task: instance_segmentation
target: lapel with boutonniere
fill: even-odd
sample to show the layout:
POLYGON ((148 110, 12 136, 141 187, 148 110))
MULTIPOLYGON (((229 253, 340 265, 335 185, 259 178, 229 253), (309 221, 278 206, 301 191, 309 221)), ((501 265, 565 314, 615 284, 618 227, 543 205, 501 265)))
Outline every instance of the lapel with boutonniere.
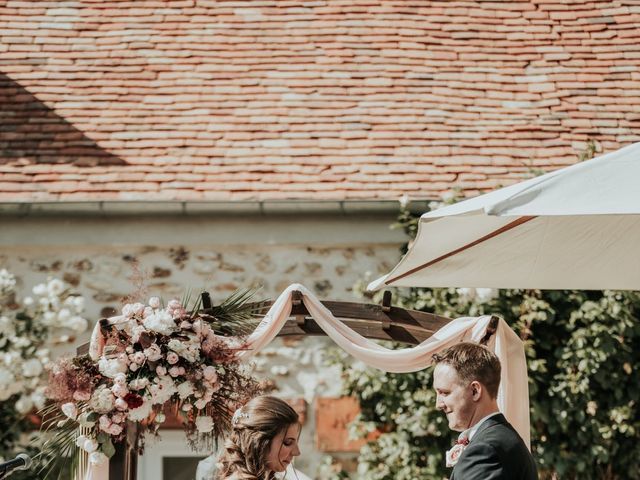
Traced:
POLYGON ((456 442, 456 443, 451 449, 446 451, 446 467, 454 467, 458 461, 463 452, 469 443, 469 440, 467 436, 461 436, 456 442))

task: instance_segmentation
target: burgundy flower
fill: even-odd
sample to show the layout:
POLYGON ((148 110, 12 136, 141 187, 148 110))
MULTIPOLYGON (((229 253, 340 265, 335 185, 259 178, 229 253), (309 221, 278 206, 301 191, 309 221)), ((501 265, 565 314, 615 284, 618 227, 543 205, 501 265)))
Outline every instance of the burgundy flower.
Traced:
POLYGON ((128 393, 124 398, 129 408, 130 409, 134 409, 140 407, 143 403, 143 398, 139 395, 132 393, 128 393))

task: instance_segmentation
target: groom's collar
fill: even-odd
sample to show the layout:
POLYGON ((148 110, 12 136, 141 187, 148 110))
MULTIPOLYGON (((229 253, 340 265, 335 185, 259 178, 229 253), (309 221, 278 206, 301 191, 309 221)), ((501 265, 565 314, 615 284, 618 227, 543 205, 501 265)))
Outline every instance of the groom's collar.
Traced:
POLYGON ((497 411, 490 414, 484 417, 472 427, 464 431, 459 435, 459 439, 466 438, 471 441, 473 437, 480 429, 486 422, 488 420, 499 415, 502 416, 501 412, 497 411))

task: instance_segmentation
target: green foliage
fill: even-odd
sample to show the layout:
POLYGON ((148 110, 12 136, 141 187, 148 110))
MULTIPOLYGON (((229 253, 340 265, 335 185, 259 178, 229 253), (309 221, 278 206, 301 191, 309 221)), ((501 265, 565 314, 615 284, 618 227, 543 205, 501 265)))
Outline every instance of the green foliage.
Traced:
MULTIPOLYGON (((640 470, 640 383, 637 378, 640 362, 640 292, 594 291, 567 291, 456 289, 415 289, 400 290, 393 302, 399 306, 432 312, 451 317, 497 313, 524 339, 529 370, 532 434, 532 449, 540 468, 542 478, 591 480, 633 479, 640 470)), ((435 410, 435 396, 431 389, 431 368, 412 374, 388 374, 375 370, 354 368, 343 362, 345 393, 358 397, 362 410, 358 425, 365 430, 376 429, 384 433, 360 451, 358 478, 367 480, 420 479, 446 479, 451 472, 444 465, 443 452, 450 447, 452 439, 443 415, 435 410)), ((408 233, 415 234, 417 219, 404 212, 398 221, 408 233)))

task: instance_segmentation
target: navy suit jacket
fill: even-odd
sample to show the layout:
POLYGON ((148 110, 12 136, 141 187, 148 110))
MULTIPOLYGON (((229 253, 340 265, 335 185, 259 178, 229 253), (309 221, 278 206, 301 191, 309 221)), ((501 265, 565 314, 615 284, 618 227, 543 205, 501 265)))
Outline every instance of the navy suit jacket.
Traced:
POLYGON ((533 457, 519 435, 502 414, 498 414, 491 417, 483 422, 473 436, 454 467, 450 480, 538 480, 537 469, 533 457))

